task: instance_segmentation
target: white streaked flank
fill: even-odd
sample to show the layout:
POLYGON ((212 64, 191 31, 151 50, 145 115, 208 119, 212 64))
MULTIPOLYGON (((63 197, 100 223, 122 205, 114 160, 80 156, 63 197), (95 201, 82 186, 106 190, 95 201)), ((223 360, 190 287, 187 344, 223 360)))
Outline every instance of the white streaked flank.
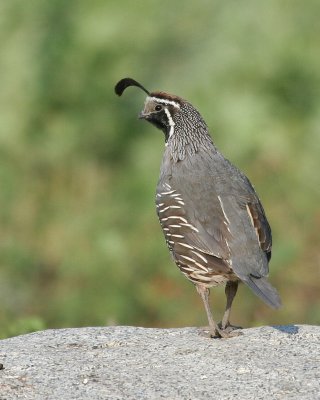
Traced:
MULTIPOLYGON (((185 223, 187 224, 187 220, 185 218, 178 216, 169 216, 168 219, 179 219, 185 223)), ((185 224, 180 224, 183 225, 185 224)))
POLYGON ((160 214, 161 213, 166 211, 171 207, 169 206, 166 207, 162 209, 160 209, 158 210, 160 214))
POLYGON ((195 263, 195 260, 189 257, 184 255, 181 255, 179 256, 187 260, 193 262, 191 263, 195 263))
POLYGON ((250 209, 247 203, 246 205, 247 213, 248 213, 251 223, 254 229, 258 239, 260 241, 259 237, 259 233, 257 228, 256 228, 254 224, 254 220, 250 209))
POLYGON ((194 262, 196 266, 197 266, 204 271, 208 273, 209 271, 206 267, 199 263, 195 261, 194 262))
POLYGON ((187 244, 186 243, 178 242, 178 244, 187 248, 191 249, 195 248, 194 247, 187 244))
POLYGON ((195 227, 192 225, 188 223, 181 223, 181 225, 189 227, 193 230, 197 232, 199 232, 199 230, 195 227))
POLYGON ((192 250, 192 252, 196 255, 206 263, 208 263, 207 259, 199 253, 196 251, 192 250))
POLYGON ((191 275, 190 273, 190 277, 196 279, 203 281, 206 281, 211 283, 212 278, 207 276, 203 276, 203 272, 201 271, 194 271, 191 275))
POLYGON ((175 192, 175 190, 171 190, 166 192, 161 192, 161 195, 167 195, 171 194, 175 192))
POLYGON ((183 266, 178 265, 180 269, 181 268, 183 270, 192 272, 194 269, 194 268, 183 265, 183 266))
POLYGON ((220 196, 219 195, 217 196, 222 210, 224 216, 228 224, 230 224, 230 222, 225 212, 223 204, 220 196))

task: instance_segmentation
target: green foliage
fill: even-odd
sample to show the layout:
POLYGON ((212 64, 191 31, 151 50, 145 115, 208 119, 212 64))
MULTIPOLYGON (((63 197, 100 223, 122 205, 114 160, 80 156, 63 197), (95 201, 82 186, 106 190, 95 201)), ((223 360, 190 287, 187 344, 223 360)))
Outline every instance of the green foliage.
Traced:
MULTIPOLYGON (((0 11, 0 106, 0 336, 5 337, 43 328, 111 324, 131 324, 149 326, 180 326, 206 323, 205 314, 195 290, 179 272, 170 259, 155 215, 153 198, 163 147, 162 133, 135 119, 145 100, 141 92, 130 88, 120 100, 114 95, 113 86, 121 77, 132 76, 151 90, 163 89, 188 99, 199 109, 211 128, 216 143, 226 156, 247 173, 255 185, 262 199, 274 232, 274 247, 270 279, 279 289, 285 306, 278 313, 268 309, 246 288, 241 288, 233 313, 233 322, 245 326, 266 323, 319 323, 320 255, 319 251, 320 199, 319 161, 320 145, 320 109, 319 2, 277 1, 186 1, 182 2, 75 0, 65 2, 60 0, 24 2, 13 0, 1 3, 0 11)), ((224 304, 223 288, 212 290, 214 312, 222 312, 224 304)))

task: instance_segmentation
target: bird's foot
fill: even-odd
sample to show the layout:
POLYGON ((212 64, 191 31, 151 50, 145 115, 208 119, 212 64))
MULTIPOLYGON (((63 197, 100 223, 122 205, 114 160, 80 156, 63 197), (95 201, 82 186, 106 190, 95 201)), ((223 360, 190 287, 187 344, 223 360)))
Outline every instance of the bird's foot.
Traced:
MULTIPOLYGON (((238 330, 243 329, 243 328, 239 326, 231 325, 229 322, 224 326, 222 322, 221 321, 218 325, 220 330, 225 331, 229 333, 235 331, 233 330, 238 330)), ((237 334, 239 335, 243 333, 239 332, 237 334)))
POLYGON ((228 328, 222 329, 217 330, 214 334, 211 334, 211 337, 214 338, 230 338, 242 335, 242 332, 238 332, 233 329, 227 329, 230 327, 226 327, 228 328))
POLYGON ((243 332, 242 332, 237 329, 242 329, 239 327, 229 326, 222 330, 221 329, 222 334, 227 335, 222 337, 234 337, 243 335, 243 332))
POLYGON ((211 329, 210 327, 206 327, 201 333, 201 335, 206 337, 209 338, 213 338, 215 339, 220 338, 227 339, 225 338, 230 338, 242 335, 242 332, 235 332, 234 329, 228 329, 228 327, 225 329, 221 329, 220 327, 215 329, 211 329))

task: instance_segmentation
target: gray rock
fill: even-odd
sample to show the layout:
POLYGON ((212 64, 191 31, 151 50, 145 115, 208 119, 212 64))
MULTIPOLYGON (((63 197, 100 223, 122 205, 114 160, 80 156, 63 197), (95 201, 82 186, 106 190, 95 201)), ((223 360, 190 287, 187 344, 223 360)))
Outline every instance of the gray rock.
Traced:
POLYGON ((264 327, 243 330, 243 335, 229 339, 210 339, 200 335, 197 328, 171 329, 151 329, 132 327, 115 327, 48 330, 20 336, 0 341, 0 363, 4 365, 0 372, 0 400, 27 399, 37 400, 52 399, 136 399, 247 399, 320 399, 320 326, 286 326, 264 327))

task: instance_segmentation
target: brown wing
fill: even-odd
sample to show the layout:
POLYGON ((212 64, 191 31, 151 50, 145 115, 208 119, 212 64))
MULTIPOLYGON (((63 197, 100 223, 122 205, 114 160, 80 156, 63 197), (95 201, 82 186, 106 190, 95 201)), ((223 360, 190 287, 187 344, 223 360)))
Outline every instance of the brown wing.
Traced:
POLYGON ((252 224, 256 231, 260 245, 261 249, 265 252, 269 261, 271 258, 272 240, 271 229, 264 212, 264 210, 260 202, 250 202, 246 204, 246 208, 250 218, 252 224))

